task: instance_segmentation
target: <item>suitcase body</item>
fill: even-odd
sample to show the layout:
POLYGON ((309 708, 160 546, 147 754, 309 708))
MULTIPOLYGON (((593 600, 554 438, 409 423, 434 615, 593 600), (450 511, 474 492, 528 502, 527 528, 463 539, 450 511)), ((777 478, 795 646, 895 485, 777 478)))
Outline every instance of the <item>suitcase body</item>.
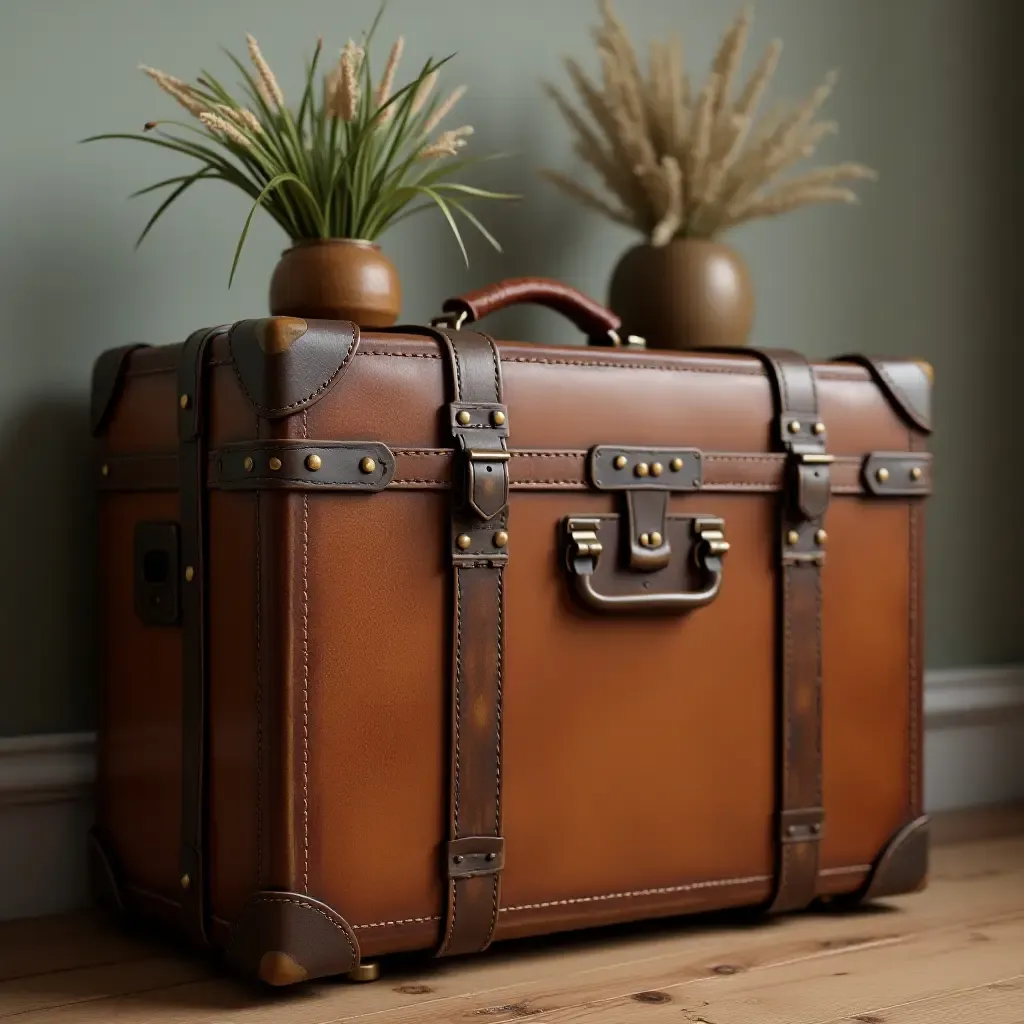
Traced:
MULTIPOLYGON (((363 333, 346 323, 267 318, 194 333, 183 345, 113 350, 96 362, 93 399, 102 568, 103 665, 97 821, 91 837, 95 883, 111 904, 227 953, 240 969, 275 985, 349 971, 367 958, 410 949, 464 955, 506 938, 736 906, 792 912, 823 898, 857 901, 920 888, 927 871, 927 820, 922 814, 922 554, 924 501, 931 489, 928 370, 915 362, 852 360, 810 367, 798 356, 501 344, 452 326, 363 333)), ((578 323, 600 316, 562 297, 578 323)))

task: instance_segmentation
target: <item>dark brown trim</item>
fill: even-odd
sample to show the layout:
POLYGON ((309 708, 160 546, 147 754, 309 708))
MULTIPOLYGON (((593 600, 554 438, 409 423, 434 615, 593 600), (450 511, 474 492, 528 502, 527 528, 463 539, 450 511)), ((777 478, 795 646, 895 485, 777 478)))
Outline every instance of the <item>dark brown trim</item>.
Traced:
POLYGON ((204 437, 206 390, 206 363, 212 338, 220 328, 195 331, 181 348, 178 381, 179 406, 178 416, 180 486, 182 646, 181 841, 179 856, 179 875, 184 929, 191 942, 207 945, 206 924, 207 899, 205 871, 206 809, 206 684, 207 662, 206 625, 206 454, 204 437))
POLYGON ((930 831, 930 818, 923 814, 907 824, 895 834, 880 854, 865 885, 856 898, 864 902, 918 891, 926 886, 929 863, 930 831))
POLYGON ((448 357, 454 399, 450 406, 455 482, 452 498, 450 552, 453 569, 453 649, 450 757, 451 775, 449 834, 443 869, 447 887, 446 923, 438 956, 458 955, 483 950, 491 943, 498 917, 501 872, 504 862, 504 841, 501 830, 501 769, 504 642, 504 573, 510 542, 508 530, 509 456, 507 449, 508 413, 503 403, 500 359, 490 338, 473 332, 438 331, 448 357))
POLYGON ((932 392, 932 371, 928 364, 909 359, 897 360, 858 354, 839 356, 834 362, 858 365, 867 369, 898 415, 911 426, 927 434, 932 432, 931 396, 932 392))
MULTIPOLYGON (((700 490, 715 493, 774 493, 783 489, 787 456, 781 453, 746 453, 706 452, 702 453, 703 473, 700 490)), ((591 486, 587 473, 588 452, 581 450, 509 449, 509 484, 511 491, 588 490, 591 486)), ((95 464, 96 487, 102 491, 176 491, 179 485, 177 455, 132 455, 112 455, 95 464)), ((447 489, 451 486, 452 449, 422 448, 386 448, 393 456, 396 469, 386 485, 391 488, 414 489, 447 489)), ((864 456, 837 456, 829 470, 831 494, 873 496, 864 486, 863 471, 865 460, 875 455, 864 456)), ((915 452, 912 458, 926 468, 918 491, 900 497, 928 496, 932 490, 931 453, 915 452)), ((211 450, 208 486, 217 489, 225 486, 219 480, 214 461, 233 446, 211 450)), ((314 449, 345 443, 315 440, 307 443, 314 449)), ((284 485, 303 487, 302 481, 284 485)), ((876 497, 886 497, 889 492, 880 492, 876 497)), ((369 446, 380 442, 359 442, 369 446)))
POLYGON ((229 330, 229 347, 241 388, 259 415, 268 418, 279 418, 306 409, 322 398, 336 385, 351 362, 359 343, 359 329, 347 321, 301 320, 290 316, 238 321, 229 330))
POLYGON ((127 368, 128 359, 132 353, 148 346, 141 344, 133 344, 104 351, 96 360, 93 367, 91 393, 90 420, 92 434, 96 436, 100 434, 108 421, 121 388, 127 368))
POLYGON ((210 454, 209 487, 227 490, 246 490, 287 489, 379 491, 388 486, 395 474, 395 459, 388 447, 378 442, 340 442, 256 441, 228 445, 210 454))
POLYGON ((247 976, 273 986, 285 986, 312 979, 344 974, 359 965, 360 955, 357 939, 349 924, 331 907, 305 895, 281 891, 260 891, 250 897, 232 928, 227 954, 230 964, 247 976))
POLYGON ((865 457, 861 483, 867 493, 876 497, 926 497, 932 491, 932 460, 927 454, 918 452, 887 452, 875 451, 865 457))

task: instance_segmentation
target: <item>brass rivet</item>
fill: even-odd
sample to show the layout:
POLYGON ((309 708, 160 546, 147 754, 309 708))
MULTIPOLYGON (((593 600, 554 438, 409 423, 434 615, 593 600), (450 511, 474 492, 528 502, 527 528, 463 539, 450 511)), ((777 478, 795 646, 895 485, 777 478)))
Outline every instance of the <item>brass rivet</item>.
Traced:
POLYGON ((254 464, 253 458, 248 456, 243 460, 243 465, 246 472, 251 472, 253 468, 254 464))
POLYGON ((508 544, 509 536, 507 532, 502 530, 495 533, 493 540, 496 547, 501 548, 505 547, 508 544))
POLYGON ((468 425, 471 421, 471 415, 467 410, 462 410, 456 415, 457 422, 461 425, 468 425))
POLYGON ((650 534, 650 546, 655 548, 661 546, 663 538, 660 532, 655 531, 650 534))
POLYGON ((910 478, 915 481, 921 480, 922 475, 922 471, 920 467, 915 466, 910 469, 910 478))
POLYGON ((360 460, 359 469, 365 474, 369 474, 374 472, 376 468, 376 464, 374 459, 368 456, 360 460))
POLYGON ((192 582, 194 578, 195 572, 193 566, 190 565, 185 567, 184 577, 187 582, 192 582))
POLYGON ((460 549, 465 550, 471 546, 472 540, 470 536, 466 534, 463 534, 458 536, 456 541, 457 545, 460 549))
POLYGON ((374 962, 364 962, 347 972, 346 976, 349 981, 360 983, 372 982, 378 980, 380 976, 380 967, 378 963, 374 962))
POLYGON ((189 407, 190 401, 190 397, 186 394, 182 394, 179 399, 179 404, 180 408, 184 410, 189 407))
POLYGON ((877 480, 882 483, 886 482, 889 478, 889 473, 888 468, 882 467, 877 470, 876 475, 877 480))
POLYGON ((282 464, 281 460, 277 457, 271 457, 268 464, 270 469, 274 471, 280 470, 282 464))
POLYGON ((683 460, 678 457, 671 459, 670 465, 670 469, 674 472, 680 471, 683 467, 683 460))
POLYGON ((792 530, 787 533, 787 543, 790 545, 796 545, 799 541, 799 536, 798 531, 792 530))
POLYGON ((627 458, 623 455, 618 455, 614 460, 613 464, 615 468, 620 470, 624 468, 627 464, 627 458))
POLYGON ((489 852, 486 856, 486 860, 492 862, 497 858, 497 854, 493 852, 489 852))
POLYGON ((322 465, 322 460, 317 454, 311 454, 306 457, 305 464, 308 470, 315 472, 319 470, 322 465))
POLYGON ((101 468, 101 474, 105 477, 109 475, 109 464, 103 464, 101 468))
POLYGON ((494 411, 491 416, 492 422, 495 426, 501 426, 505 424, 506 418, 504 413, 500 411, 494 411))
POLYGON ((650 468, 651 475, 656 477, 661 475, 663 471, 663 465, 659 462, 653 462, 650 468))
POLYGON ((186 873, 181 876, 180 881, 180 885, 182 889, 188 889, 191 883, 190 875, 186 873))
POLYGON ((788 428, 790 433, 795 434, 799 433, 801 428, 800 421, 794 420, 789 422, 788 428))
POLYGON ((816 834, 820 834, 821 830, 821 826, 820 823, 813 823, 811 826, 812 833, 816 834))
POLYGON ((823 529, 819 529, 815 535, 815 539, 816 543, 820 546, 824 546, 827 540, 827 532, 823 529))
POLYGON ((786 831, 788 836, 795 836, 798 832, 797 826, 793 825, 788 825, 786 831))
POLYGON ((464 856, 460 854, 456 854, 453 859, 455 864, 461 864, 464 860, 464 856))
POLYGON ((646 547, 650 546, 650 534, 644 533, 639 536, 639 542, 641 546, 646 547))
POLYGON ((814 434, 820 436, 824 434, 826 430, 825 426, 823 422, 816 422, 813 427, 814 434))
POLYGON ((645 462, 639 462, 634 469, 635 474, 639 477, 646 477, 649 472, 649 465, 645 462))

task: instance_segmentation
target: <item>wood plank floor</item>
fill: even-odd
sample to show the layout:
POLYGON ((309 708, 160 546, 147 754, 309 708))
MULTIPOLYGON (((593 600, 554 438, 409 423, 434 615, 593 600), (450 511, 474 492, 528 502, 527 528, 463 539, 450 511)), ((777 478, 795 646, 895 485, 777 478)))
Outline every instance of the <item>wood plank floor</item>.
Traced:
POLYGON ((499 1024, 529 1018, 537 1024, 659 1024, 812 1024, 846 1021, 868 1024, 1024 1024, 1024 811, 978 812, 938 822, 929 890, 852 913, 818 913, 754 922, 717 917, 502 945, 481 957, 459 962, 423 959, 386 964, 380 981, 372 984, 313 983, 283 992, 260 990, 220 975, 208 964, 106 928, 87 914, 0 925, 0 1024, 159 1023, 166 1024, 329 1024, 364 1018, 370 1024, 437 1024, 454 1021, 499 1024))

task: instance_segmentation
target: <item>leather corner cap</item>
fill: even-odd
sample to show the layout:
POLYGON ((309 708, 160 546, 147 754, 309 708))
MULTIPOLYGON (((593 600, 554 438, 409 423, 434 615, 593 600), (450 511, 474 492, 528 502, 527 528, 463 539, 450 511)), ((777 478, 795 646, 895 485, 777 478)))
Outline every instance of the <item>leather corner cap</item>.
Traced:
POLYGON ((251 896, 232 928, 232 935, 227 951, 228 960, 244 974, 274 986, 285 986, 312 979, 344 974, 359 964, 358 942, 348 923, 329 906, 307 896, 283 891, 262 891, 251 896))
POLYGON ((243 320, 234 324, 229 333, 229 349, 243 390, 258 413, 265 418, 283 417, 309 407, 321 398, 335 385, 351 362, 359 343, 359 328, 346 321, 305 320, 292 317, 271 317, 257 320, 243 320))
POLYGON ((100 433, 108 420, 121 388, 129 357, 134 351, 148 346, 141 344, 133 344, 105 351, 97 358, 93 366, 90 411, 90 429, 94 436, 100 433))
POLYGON ((887 845, 878 859, 861 897, 861 901, 868 901, 896 895, 914 892, 924 887, 928 873, 930 819, 926 816, 921 816, 900 829, 887 845))
POLYGON ((902 418, 912 426, 927 434, 932 432, 931 396, 934 377, 934 371, 930 364, 922 360, 906 359, 888 359, 855 354, 838 357, 835 362, 853 363, 866 368, 902 418))

